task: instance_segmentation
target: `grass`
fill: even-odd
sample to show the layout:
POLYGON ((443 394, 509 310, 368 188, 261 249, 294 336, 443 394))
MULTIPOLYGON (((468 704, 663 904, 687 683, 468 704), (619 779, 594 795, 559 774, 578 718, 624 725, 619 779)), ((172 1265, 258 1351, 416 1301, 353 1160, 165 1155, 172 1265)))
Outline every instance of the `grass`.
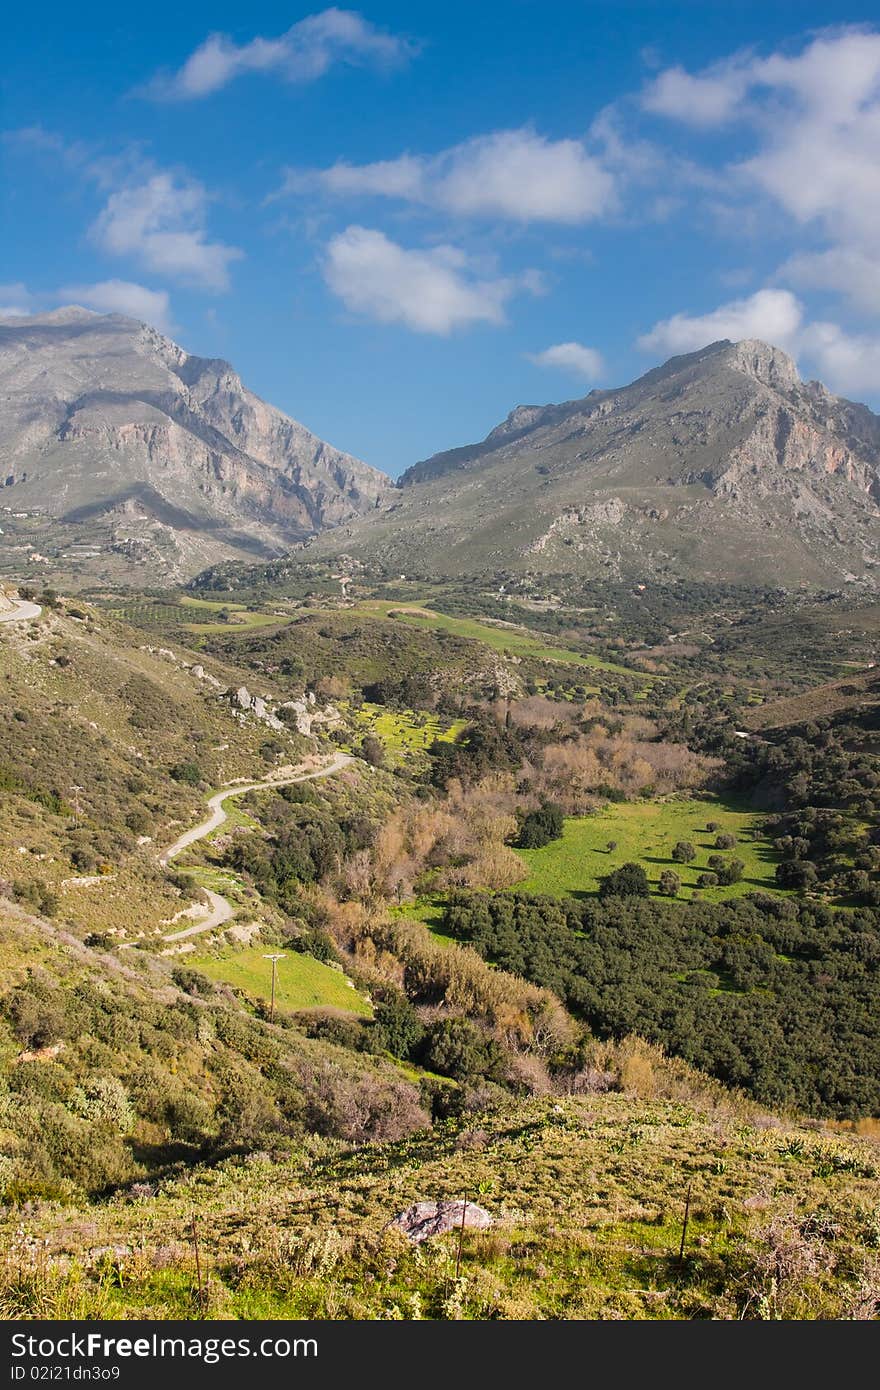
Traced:
MULTIPOLYGON (((276 977, 276 1004, 278 1008, 293 1011, 330 1007, 365 1017, 372 1016, 372 1007, 347 981, 343 973, 305 954, 288 951, 278 963, 276 977)), ((188 955, 185 960, 211 979, 225 982, 242 989, 256 997, 268 1000, 271 994, 271 962, 263 958, 266 952, 261 947, 219 954, 188 955)))
POLYGON ((347 1145, 313 1136, 286 1159, 263 1152, 168 1178, 145 1200, 120 1199, 80 1209, 42 1204, 29 1218, 25 1240, 14 1211, 5 1218, 8 1255, 0 1271, 2 1315, 7 1318, 541 1320, 845 1319, 870 1302, 876 1253, 876 1149, 867 1143, 780 1124, 762 1127, 755 1115, 695 1094, 666 1097, 655 1055, 643 1050, 622 1064, 662 1091, 656 1098, 614 1093, 523 1100, 390 1143, 347 1145), (387 1224, 415 1199, 458 1199, 465 1193, 495 1220, 490 1231, 464 1233, 460 1280, 455 1277, 457 1234, 411 1246, 387 1224), (197 1213, 205 1300, 198 1295, 191 1233, 194 1207, 197 1213), (685 1257, 679 1260, 685 1192, 692 1192, 685 1257), (111 1255, 90 1255, 90 1248, 109 1246, 111 1255))
POLYGON ((563 838, 540 849, 517 851, 530 870, 528 878, 516 886, 517 890, 558 895, 596 893, 601 878, 630 860, 643 864, 655 895, 661 871, 671 868, 681 876, 683 898, 693 897, 698 874, 708 871, 708 856, 714 852, 741 859, 745 865, 742 881, 732 885, 697 890, 701 900, 717 901, 757 890, 777 891, 774 874, 779 857, 761 831, 761 816, 715 800, 686 799, 614 804, 593 816, 566 819, 563 838), (690 865, 678 864, 670 856, 677 840, 691 841, 698 853, 690 865), (714 841, 717 833, 733 834, 738 840, 734 850, 716 851, 714 841), (711 833, 706 830, 707 821, 718 822, 719 830, 711 833), (618 844, 610 853, 606 847, 611 840, 618 844))
POLYGON ((400 762, 413 753, 424 753, 435 740, 452 742, 466 726, 466 721, 444 722, 435 715, 421 714, 410 711, 393 710, 383 706, 365 702, 359 709, 341 706, 361 734, 371 733, 381 740, 392 762, 400 762))
POLYGON ((490 624, 469 618, 455 617, 417 605, 413 606, 368 600, 359 604, 357 610, 366 614, 379 615, 403 622, 411 626, 444 631, 462 638, 478 641, 502 654, 546 662, 552 662, 606 670, 629 676, 640 676, 639 672, 574 650, 553 645, 523 629, 490 624))

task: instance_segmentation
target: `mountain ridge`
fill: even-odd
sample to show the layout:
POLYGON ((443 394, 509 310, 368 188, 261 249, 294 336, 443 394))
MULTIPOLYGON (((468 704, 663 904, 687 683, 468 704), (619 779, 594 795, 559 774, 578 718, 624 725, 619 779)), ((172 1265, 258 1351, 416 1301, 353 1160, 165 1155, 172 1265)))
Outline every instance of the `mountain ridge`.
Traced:
MULTIPOLYGON (((379 513, 345 527, 345 549, 353 558, 401 571, 458 575, 532 570, 589 577, 692 578, 837 588, 856 581, 876 586, 880 489, 880 419, 865 406, 834 396, 819 382, 801 382, 794 361, 783 350, 757 340, 721 341, 653 368, 631 384, 558 404, 517 407, 479 443, 442 452, 407 469, 379 513)), ((335 548, 342 535, 318 543, 318 552, 335 548)))
POLYGON ((0 321, 0 444, 2 497, 12 511, 35 511, 61 527, 102 520, 111 546, 123 531, 174 578, 194 573, 212 558, 233 558, 242 552, 281 553, 293 543, 373 508, 392 484, 385 475, 318 438, 304 426, 251 393, 225 359, 197 357, 148 325, 122 315, 98 315, 74 305, 47 314, 0 321))

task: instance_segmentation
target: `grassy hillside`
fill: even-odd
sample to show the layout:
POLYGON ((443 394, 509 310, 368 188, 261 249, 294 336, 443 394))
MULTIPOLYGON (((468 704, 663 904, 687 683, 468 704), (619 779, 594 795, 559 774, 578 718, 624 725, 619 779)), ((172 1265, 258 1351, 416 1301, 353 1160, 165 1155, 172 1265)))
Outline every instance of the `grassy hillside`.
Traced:
MULTIPOLYGON (((276 984, 276 1008, 294 1011, 329 1008, 370 1018, 372 1010, 368 1002, 353 986, 341 971, 305 954, 288 951, 277 965, 276 984)), ((207 954, 198 951, 186 958, 186 965, 196 969, 212 980, 225 982, 242 989, 254 997, 269 1001, 271 996, 271 962, 266 959, 266 948, 224 951, 207 954)))
MULTIPOLYGON (((58 911, 65 920, 94 931, 130 930, 144 919, 155 923, 171 916, 182 906, 179 892, 155 864, 156 849, 199 817, 207 790, 237 777, 265 775, 280 763, 297 761, 313 745, 290 730, 275 731, 243 712, 190 669, 200 658, 180 645, 163 646, 88 606, 70 602, 46 608, 40 621, 25 628, 0 627, 0 863, 0 880, 39 909, 58 911)), ((236 689, 249 674, 209 660, 207 671, 221 686, 236 689)))
POLYGON ((351 1147, 337 1141, 311 1140, 288 1158, 261 1153, 118 1198, 99 1208, 45 1209, 28 1223, 28 1241, 3 1276, 0 1307, 6 1317, 420 1319, 778 1319, 872 1318, 878 1310, 878 1155, 873 1145, 743 1112, 693 1088, 693 1078, 672 1075, 649 1049, 633 1048, 621 1064, 624 1091, 520 1102, 396 1142, 351 1147), (464 1236, 460 1277, 455 1278, 456 1234, 413 1247, 387 1223, 415 1200, 464 1197, 490 1211, 494 1226, 464 1236), (203 1286, 201 1298, 195 1271, 191 1219, 195 1199, 203 1286), (679 1259, 686 1193, 692 1197, 684 1253, 679 1259))

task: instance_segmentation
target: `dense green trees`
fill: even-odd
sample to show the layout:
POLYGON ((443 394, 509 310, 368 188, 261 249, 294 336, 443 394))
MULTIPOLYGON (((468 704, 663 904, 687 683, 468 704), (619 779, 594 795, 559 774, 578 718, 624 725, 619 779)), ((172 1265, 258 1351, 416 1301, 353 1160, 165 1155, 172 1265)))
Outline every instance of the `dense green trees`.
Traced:
POLYGON ((880 1108, 880 924, 877 913, 867 909, 843 913, 815 904, 756 894, 720 904, 693 902, 674 904, 617 895, 583 901, 509 893, 498 894, 460 893, 449 899, 441 930, 474 948, 499 967, 552 989, 601 1036, 642 1035, 730 1084, 746 1088, 767 1105, 789 1105, 807 1112, 843 1116, 877 1114, 880 1108))

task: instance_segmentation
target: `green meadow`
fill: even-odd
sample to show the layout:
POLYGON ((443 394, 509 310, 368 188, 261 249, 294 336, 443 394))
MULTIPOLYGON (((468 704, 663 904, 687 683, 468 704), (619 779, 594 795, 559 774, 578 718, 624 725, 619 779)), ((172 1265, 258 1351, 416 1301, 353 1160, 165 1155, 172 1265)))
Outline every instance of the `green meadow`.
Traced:
POLYGON ((553 662, 607 670, 631 676, 641 674, 631 669, 604 661, 594 656, 551 644, 521 628, 496 625, 469 618, 449 616, 435 610, 422 607, 367 600, 358 605, 358 611, 375 616, 380 615, 417 627, 444 631, 462 638, 478 641, 501 653, 546 662, 553 662))
POLYGON ((701 899, 716 901, 759 890, 778 892, 774 877, 778 856, 762 832, 760 815, 715 800, 684 799, 614 804, 591 816, 566 819, 562 838, 540 849, 517 851, 529 869, 529 877, 515 886, 517 890, 558 895, 596 893, 603 877, 626 862, 639 861, 646 870, 654 893, 662 870, 673 869, 682 879, 681 898, 693 897, 699 875, 709 870, 708 857, 715 852, 744 861, 743 878, 736 884, 696 890, 701 899), (698 853, 689 865, 672 861, 672 847, 680 840, 690 841, 698 853), (717 851, 714 843, 717 833, 733 834, 738 842, 733 850, 717 851), (706 821, 717 822, 719 829, 709 833, 706 821), (614 851, 607 848, 611 841, 617 842, 614 851))
MULTIPOLYGON (((344 974, 308 955, 289 950, 278 963, 276 975, 276 1008, 293 1011, 321 1008, 333 1008, 365 1017, 373 1016, 371 1005, 348 983, 344 974)), ((270 1000, 272 967, 264 947, 215 954, 187 955, 185 962, 213 980, 226 982, 264 1000, 270 1000)))
POLYGON ((408 754, 425 752, 436 740, 452 742, 466 726, 466 721, 460 720, 450 724, 434 715, 389 709, 385 706, 364 702, 358 709, 344 706, 347 715, 361 735, 374 734, 382 743, 391 762, 402 761, 408 754))

